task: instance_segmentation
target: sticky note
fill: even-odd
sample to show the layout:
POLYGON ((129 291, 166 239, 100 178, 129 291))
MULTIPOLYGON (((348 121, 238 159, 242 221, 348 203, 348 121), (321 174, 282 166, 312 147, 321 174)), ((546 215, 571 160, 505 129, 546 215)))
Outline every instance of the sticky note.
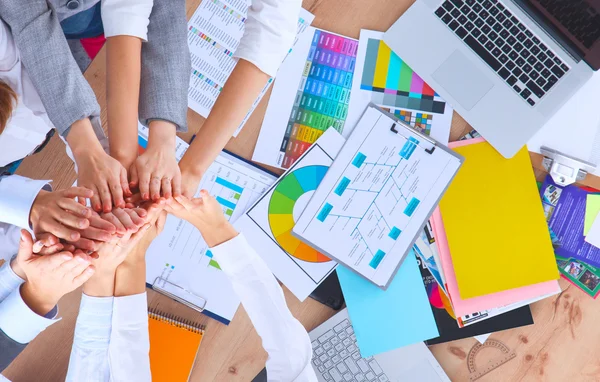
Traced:
POLYGON ((340 265, 336 269, 351 321, 353 325, 360 353, 364 358, 440 336, 437 327, 414 252, 410 251, 387 290, 382 290, 374 284, 350 270, 340 265))
POLYGON ((584 236, 588 235, 593 222, 600 211, 600 194, 591 194, 587 195, 585 215, 584 226, 584 236))

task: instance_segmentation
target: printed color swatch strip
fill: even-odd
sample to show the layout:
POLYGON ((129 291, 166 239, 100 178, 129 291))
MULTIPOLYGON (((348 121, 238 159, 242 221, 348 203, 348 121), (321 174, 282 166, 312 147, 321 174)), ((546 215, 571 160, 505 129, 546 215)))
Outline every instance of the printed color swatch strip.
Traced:
POLYGON ((324 132, 327 128, 333 127, 340 133, 343 129, 348 110, 358 43, 357 41, 316 29, 302 77, 280 150, 285 155, 282 164, 282 168, 289 168, 324 132))
POLYGON ((372 100, 375 104, 393 107, 420 110, 426 112, 443 114, 445 109, 445 103, 433 89, 427 84, 397 55, 381 40, 369 39, 368 42, 361 82, 361 89, 373 92, 372 100))

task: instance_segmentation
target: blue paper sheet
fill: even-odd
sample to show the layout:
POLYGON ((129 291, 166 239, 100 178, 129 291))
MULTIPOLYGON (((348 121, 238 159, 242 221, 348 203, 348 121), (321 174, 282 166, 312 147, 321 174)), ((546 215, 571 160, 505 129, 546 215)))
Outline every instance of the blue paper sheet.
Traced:
POLYGON ((410 251, 387 290, 385 291, 348 269, 340 265, 336 268, 360 351, 362 357, 368 357, 422 341, 438 337, 439 333, 424 286, 419 268, 414 253, 410 251))

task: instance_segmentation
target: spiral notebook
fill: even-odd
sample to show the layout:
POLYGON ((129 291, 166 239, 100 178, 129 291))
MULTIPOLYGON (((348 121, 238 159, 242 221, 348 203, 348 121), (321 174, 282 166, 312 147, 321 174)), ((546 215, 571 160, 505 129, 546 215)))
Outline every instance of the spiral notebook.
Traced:
POLYGON ((148 314, 149 318, 150 358, 150 363, 153 382, 184 382, 188 381, 196 356, 198 349, 204 334, 204 326, 198 325, 189 321, 183 320, 171 315, 166 315, 154 310, 150 310, 148 314))

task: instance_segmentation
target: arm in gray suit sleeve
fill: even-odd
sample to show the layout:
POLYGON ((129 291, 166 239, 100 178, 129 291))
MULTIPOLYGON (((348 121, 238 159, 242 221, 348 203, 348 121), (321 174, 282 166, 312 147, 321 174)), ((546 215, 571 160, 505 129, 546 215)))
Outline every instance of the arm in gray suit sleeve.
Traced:
POLYGON ((84 118, 91 118, 94 129, 97 135, 101 132, 100 117, 100 109, 94 93, 79 69, 71 53, 55 12, 48 4, 46 0, 30 0, 8 1, 1 0, 0 5, 0 16, 10 27, 17 45, 20 51, 22 61, 32 81, 38 92, 50 119, 62 136, 66 137, 72 124, 84 118))
POLYGON ((147 125, 149 120, 156 119, 168 121, 176 124, 178 132, 187 131, 187 98, 191 66, 190 57, 187 41, 187 24, 185 4, 185 0, 154 0, 148 31, 148 42, 142 45, 142 59, 139 116, 142 123, 147 125))
POLYGON ((21 344, 15 341, 9 337, 0 329, 0 372, 7 368, 10 364, 25 348, 28 344, 21 344))

